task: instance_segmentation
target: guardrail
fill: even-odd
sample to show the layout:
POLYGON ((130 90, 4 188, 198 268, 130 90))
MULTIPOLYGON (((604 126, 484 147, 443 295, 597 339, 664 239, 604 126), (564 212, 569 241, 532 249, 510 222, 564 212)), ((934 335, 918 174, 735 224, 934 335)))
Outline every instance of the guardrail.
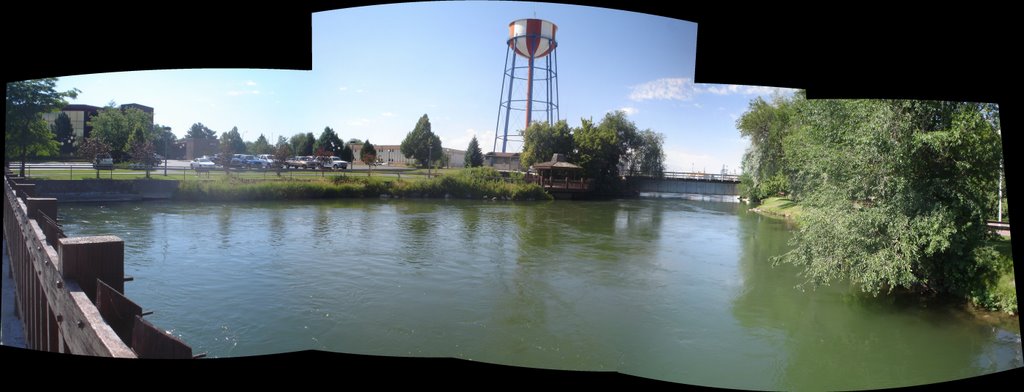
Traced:
MULTIPOLYGON (((44 177, 52 179, 75 179, 75 173, 85 172, 92 173, 99 172, 97 177, 114 179, 120 176, 137 176, 141 173, 145 172, 145 168, 120 167, 96 169, 86 162, 77 164, 36 164, 26 165, 25 177, 44 177), (67 174, 54 175, 53 171, 68 170, 67 174)), ((149 169, 150 176, 164 176, 180 179, 208 177, 212 172, 223 172, 225 168, 221 167, 194 169, 190 166, 154 166, 149 169)), ((363 167, 357 168, 351 168, 340 170, 314 168, 306 169, 280 169, 282 176, 319 176, 334 173, 365 173, 369 170, 363 167)), ((412 169, 381 168, 376 166, 372 171, 373 176, 422 177, 428 177, 427 173, 409 173, 412 169)), ((278 173, 278 168, 249 168, 232 166, 229 170, 233 173, 261 174, 264 178, 270 179, 278 173)), ((436 177, 441 174, 435 173, 430 177, 436 177)), ((12 167, 8 170, 17 170, 12 167)))
POLYGON ((124 275, 124 242, 116 236, 66 237, 56 220, 58 208, 57 199, 34 197, 34 184, 24 183, 25 179, 6 173, 4 177, 4 231, 15 289, 16 309, 23 325, 28 348, 53 352, 125 358, 193 358, 191 348, 179 339, 157 328, 144 319, 142 308, 123 295, 125 282, 132 279, 124 275))

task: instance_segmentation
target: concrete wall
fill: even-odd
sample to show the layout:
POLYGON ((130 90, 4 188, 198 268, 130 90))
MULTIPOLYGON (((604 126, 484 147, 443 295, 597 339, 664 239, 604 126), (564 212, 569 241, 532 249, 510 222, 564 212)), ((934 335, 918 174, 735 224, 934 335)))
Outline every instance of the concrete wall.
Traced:
POLYGON ((34 180, 37 194, 42 197, 55 197, 61 202, 117 201, 125 201, 151 199, 170 199, 178 189, 179 181, 173 180, 147 180, 143 179, 133 180, 87 179, 83 180, 34 180))
POLYGON ((657 192, 680 193, 702 194, 709 195, 738 195, 738 183, 709 181, 670 179, 630 178, 629 183, 632 190, 639 192, 657 192))

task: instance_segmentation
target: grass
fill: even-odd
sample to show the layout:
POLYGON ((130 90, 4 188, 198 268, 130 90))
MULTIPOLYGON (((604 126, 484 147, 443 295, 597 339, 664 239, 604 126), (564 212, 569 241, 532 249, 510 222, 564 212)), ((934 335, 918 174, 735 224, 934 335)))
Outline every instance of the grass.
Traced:
POLYGON ((785 197, 772 197, 770 198, 764 199, 760 205, 756 207, 757 211, 765 214, 771 216, 789 219, 798 221, 803 212, 802 207, 797 203, 785 197))
POLYGON ((182 182, 175 197, 184 200, 270 200, 303 199, 388 196, 426 198, 466 198, 470 199, 495 198, 510 200, 547 200, 552 198, 537 184, 513 183, 496 180, 497 172, 488 168, 464 170, 456 174, 427 179, 408 180, 407 178, 355 175, 350 174, 327 177, 286 178, 270 181, 233 176, 226 180, 222 177, 206 179, 182 182))

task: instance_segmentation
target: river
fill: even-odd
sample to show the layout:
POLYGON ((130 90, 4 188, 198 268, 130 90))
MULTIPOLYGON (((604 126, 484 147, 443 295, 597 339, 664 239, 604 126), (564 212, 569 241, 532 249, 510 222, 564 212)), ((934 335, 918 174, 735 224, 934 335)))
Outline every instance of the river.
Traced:
POLYGON ((914 301, 865 297, 841 285, 803 292, 794 288, 801 280, 792 266, 771 267, 770 257, 785 252, 792 230, 787 223, 748 212, 744 204, 675 199, 574 202, 492 202, 486 200, 344 200, 205 204, 162 202, 61 205, 61 218, 69 236, 113 234, 125 239, 126 273, 136 278, 126 284, 126 294, 153 314, 146 318, 212 357, 244 356, 312 349, 362 354, 459 358, 538 368, 615 371, 638 376, 691 384, 748 389, 857 389, 914 385, 969 377, 1022 367, 1019 323, 1016 318, 978 317, 957 306, 927 306, 914 301))

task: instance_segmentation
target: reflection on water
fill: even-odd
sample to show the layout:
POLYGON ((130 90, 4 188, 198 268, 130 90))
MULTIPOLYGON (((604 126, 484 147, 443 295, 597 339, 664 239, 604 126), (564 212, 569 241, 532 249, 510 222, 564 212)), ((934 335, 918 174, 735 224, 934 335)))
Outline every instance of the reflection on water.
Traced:
POLYGON ((129 296, 156 313, 148 317, 212 356, 239 356, 313 349, 367 354, 448 357, 543 368, 605 370, 693 384, 759 389, 850 389, 910 385, 972 376, 1021 366, 1019 324, 982 322, 953 306, 933 306, 863 297, 837 285, 803 293, 793 288, 800 280, 790 266, 771 267, 769 258, 786 250, 791 227, 746 211, 744 204, 661 198, 618 201, 513 203, 482 201, 393 200, 354 200, 209 204, 153 203, 61 206, 69 235, 116 234, 126 239, 126 273, 137 278, 126 286, 129 296))

